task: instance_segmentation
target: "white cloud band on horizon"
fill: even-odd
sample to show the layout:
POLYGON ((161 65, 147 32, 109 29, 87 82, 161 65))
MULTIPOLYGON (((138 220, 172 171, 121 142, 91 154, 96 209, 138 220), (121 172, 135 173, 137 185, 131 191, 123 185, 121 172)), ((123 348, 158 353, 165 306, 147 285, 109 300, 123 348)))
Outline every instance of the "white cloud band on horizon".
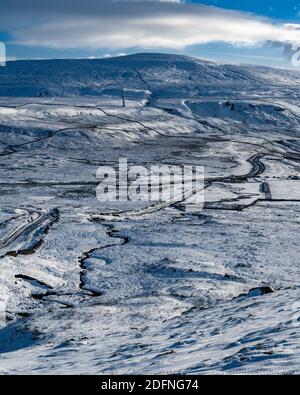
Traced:
POLYGON ((294 44, 300 42, 300 35, 299 24, 280 24, 272 20, 248 13, 174 0, 104 0, 100 1, 92 0, 84 2, 76 0, 55 0, 51 2, 27 0, 2 0, 0 7, 0 26, 6 30, 16 44, 62 49, 87 48, 92 49, 117 49, 134 48, 157 49, 181 49, 189 46, 214 42, 223 42, 235 45, 257 45, 270 41, 285 44, 294 44))

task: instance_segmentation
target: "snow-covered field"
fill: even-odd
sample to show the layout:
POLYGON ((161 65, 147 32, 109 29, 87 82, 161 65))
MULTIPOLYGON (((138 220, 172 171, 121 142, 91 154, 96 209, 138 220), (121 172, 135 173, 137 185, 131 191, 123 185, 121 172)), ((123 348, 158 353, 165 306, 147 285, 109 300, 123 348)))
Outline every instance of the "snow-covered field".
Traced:
POLYGON ((0 70, 0 266, 0 374, 102 374, 106 373, 291 374, 300 374, 300 265, 299 261, 300 195, 299 183, 300 171, 300 73, 259 67, 213 63, 180 56, 148 54, 101 60, 11 62, 0 70), (172 164, 205 166, 205 208, 192 206, 188 199, 171 204, 100 202, 96 197, 98 167, 104 165, 117 166, 119 158, 126 156, 130 165, 172 164))

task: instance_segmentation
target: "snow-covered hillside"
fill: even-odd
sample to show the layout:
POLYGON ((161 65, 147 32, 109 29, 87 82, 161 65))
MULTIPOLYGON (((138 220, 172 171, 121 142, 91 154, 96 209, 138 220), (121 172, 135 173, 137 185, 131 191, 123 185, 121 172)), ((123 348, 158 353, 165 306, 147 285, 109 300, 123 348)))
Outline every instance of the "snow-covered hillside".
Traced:
POLYGON ((300 265, 299 229, 300 125, 299 89, 300 73, 252 66, 215 63, 175 55, 140 54, 110 59, 31 61, 9 62, 7 67, 0 67, 0 321, 0 373, 213 373, 292 374, 300 372, 299 293, 300 265), (96 199, 97 169, 103 165, 117 166, 119 158, 126 156, 130 165, 173 164, 205 166, 204 205, 192 205, 188 197, 164 204, 145 202, 101 202, 96 199))
POLYGON ((82 60, 62 60, 20 61, 8 62, 7 67, 0 69, 0 96, 50 96, 67 97, 75 95, 120 95, 123 88, 128 95, 138 92, 151 91, 154 97, 180 97, 210 95, 214 96, 227 94, 234 97, 238 94, 245 95, 275 94, 275 96, 288 94, 290 98, 299 96, 300 73, 282 70, 274 70, 266 67, 242 66, 210 62, 183 56, 155 54, 139 54, 115 58, 82 60), (278 89, 274 93, 274 86, 278 89))

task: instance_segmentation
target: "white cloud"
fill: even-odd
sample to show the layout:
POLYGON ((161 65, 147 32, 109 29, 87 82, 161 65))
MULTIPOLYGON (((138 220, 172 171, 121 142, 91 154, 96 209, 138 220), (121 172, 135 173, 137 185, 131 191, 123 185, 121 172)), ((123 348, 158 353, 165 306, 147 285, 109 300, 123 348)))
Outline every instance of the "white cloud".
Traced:
POLYGON ((252 14, 184 2, 179 0, 92 0, 86 1, 72 0, 52 0, 51 2, 27 0, 1 0, 0 11, 0 25, 10 32, 15 42, 26 45, 35 45, 54 48, 85 48, 98 49, 153 48, 178 49, 193 45, 221 41, 237 45, 256 45, 269 41, 292 44, 300 41, 300 34, 299 25, 291 24, 279 24, 269 19, 256 16, 252 14))
POLYGON ((292 23, 287 23, 282 26, 288 29, 291 29, 300 30, 300 24, 292 23))

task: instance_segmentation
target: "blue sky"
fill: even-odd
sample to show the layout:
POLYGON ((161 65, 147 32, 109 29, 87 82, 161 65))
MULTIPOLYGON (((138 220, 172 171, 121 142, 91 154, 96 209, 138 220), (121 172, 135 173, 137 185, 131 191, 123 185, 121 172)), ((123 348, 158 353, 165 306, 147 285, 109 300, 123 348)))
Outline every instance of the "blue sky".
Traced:
POLYGON ((296 17, 300 10, 300 1, 296 0, 234 0, 191 0, 191 2, 217 6, 229 9, 234 9, 243 11, 254 12, 254 13, 284 20, 284 19, 296 21, 300 19, 296 17))
POLYGON ((232 62, 262 64, 277 67, 292 67, 290 60, 291 54, 290 47, 300 42, 300 0, 236 0, 85 0, 51 0, 0 0, 0 40, 6 44, 8 57, 12 59, 105 57, 138 52, 162 52, 179 53, 208 59, 232 62))

